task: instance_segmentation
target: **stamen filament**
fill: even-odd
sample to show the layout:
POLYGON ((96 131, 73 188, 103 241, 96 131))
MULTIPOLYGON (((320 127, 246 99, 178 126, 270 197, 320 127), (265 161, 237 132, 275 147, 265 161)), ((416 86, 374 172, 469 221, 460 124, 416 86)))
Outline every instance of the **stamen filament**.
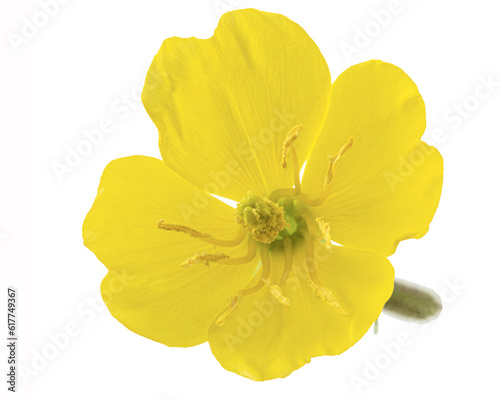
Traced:
POLYGON ((290 147, 294 146, 293 145, 293 142, 297 139, 303 127, 302 125, 297 125, 292 128, 291 131, 287 134, 287 138, 284 142, 282 146, 282 153, 281 162, 282 168, 286 169, 287 167, 287 158, 289 154, 290 147))
POLYGON ((313 207, 320 206, 327 200, 331 193, 333 187, 332 183, 336 165, 341 156, 351 148, 354 143, 353 138, 350 138, 342 147, 335 156, 329 156, 329 165, 326 177, 325 176, 324 186, 323 190, 319 197, 312 199, 308 196, 302 193, 299 194, 296 199, 306 205, 313 207))
POLYGON ((259 290, 264 284, 269 287, 270 293, 275 298, 281 303, 287 307, 291 306, 288 298, 284 295, 281 287, 277 285, 272 283, 270 279, 268 279, 270 273, 271 265, 269 254, 269 250, 267 246, 261 249, 261 257, 263 269, 262 275, 260 280, 258 284, 252 288, 251 287, 252 292, 259 290))
POLYGON ((329 156, 329 168, 327 174, 325 178, 324 186, 325 190, 327 186, 331 183, 333 176, 334 171, 334 167, 336 163, 345 152, 351 148, 354 142, 353 138, 348 138, 350 139, 346 142, 335 156, 329 156))
POLYGON ((324 236, 318 227, 318 226, 312 216, 307 212, 305 212, 301 214, 301 216, 305 222, 307 227, 308 235, 316 242, 321 241, 324 237, 324 236))
POLYGON ((293 259, 293 245, 292 240, 290 236, 286 236, 283 238, 284 260, 284 270, 280 280, 280 287, 284 290, 286 286, 292 267, 293 259))
POLYGON ((212 238, 211 237, 212 242, 208 242, 210 243, 217 246, 224 247, 235 247, 239 245, 245 238, 247 235, 248 231, 243 228, 241 228, 233 239, 229 240, 216 239, 212 238))
POLYGON ((274 202, 277 202, 280 198, 287 197, 293 197, 297 195, 296 190, 295 188, 282 188, 274 191, 270 194, 269 199, 270 200, 274 202))
POLYGON ((306 261, 310 278, 314 281, 319 282, 319 278, 317 274, 317 268, 315 259, 314 254, 314 242, 306 237, 304 238, 305 243, 306 261))
POLYGON ((157 227, 164 230, 178 232, 186 234, 192 237, 213 245, 215 246, 228 247, 234 247, 240 244, 244 239, 247 233, 245 229, 241 228, 238 232, 234 239, 228 240, 215 239, 209 234, 198 231, 191 228, 183 225, 169 224, 163 220, 159 220, 157 223, 157 227))
POLYGON ((239 265, 248 263, 253 260, 256 254, 256 242, 251 235, 250 237, 249 235, 248 244, 248 251, 246 255, 242 257, 234 258, 228 258, 222 259, 218 261, 219 264, 230 265, 239 265))
POLYGON ((291 197, 299 195, 301 193, 300 170, 297 153, 293 143, 298 137, 303 127, 302 125, 297 125, 288 133, 287 138, 283 144, 282 149, 281 165, 285 170, 287 167, 287 158, 291 150, 293 163, 294 181, 295 188, 284 188, 273 191, 269 197, 269 200, 276 202, 279 199, 283 197, 291 197))
POLYGON ((315 296, 324 301, 330 306, 336 310, 345 317, 347 314, 331 291, 323 286, 320 281, 317 270, 316 262, 314 256, 314 244, 312 240, 305 238, 306 261, 310 278, 308 284, 312 289, 315 296))
POLYGON ((263 245, 260 249, 261 260, 262 264, 262 271, 260 280, 257 284, 250 288, 245 290, 245 294, 250 294, 256 292, 264 286, 264 281, 268 279, 270 272, 271 267, 269 255, 269 246, 263 245))
POLYGON ((292 157, 293 161, 294 177, 295 190, 296 194, 297 195, 301 193, 300 171, 300 167, 298 161, 298 157, 294 146, 292 144, 292 157))
POLYGON ((221 313, 219 315, 215 321, 215 325, 220 326, 224 325, 232 313, 236 308, 241 298, 246 295, 251 294, 256 292, 264 286, 264 281, 268 278, 270 271, 269 246, 262 245, 261 248, 262 270, 261 277, 258 283, 252 287, 248 289, 240 290, 233 295, 229 300, 229 306, 221 313))

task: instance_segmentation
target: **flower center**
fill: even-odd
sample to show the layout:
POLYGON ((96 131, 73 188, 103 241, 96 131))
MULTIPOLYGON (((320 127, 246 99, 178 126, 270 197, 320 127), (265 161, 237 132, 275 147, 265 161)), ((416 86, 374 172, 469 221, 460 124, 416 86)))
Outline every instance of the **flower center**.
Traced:
POLYGON ((254 239, 260 242, 269 244, 273 242, 282 230, 286 227, 291 227, 290 223, 285 220, 285 212, 283 208, 276 203, 266 198, 263 198, 249 192, 241 202, 237 206, 235 211, 236 221, 246 229, 252 233, 254 239))
POLYGON ((157 228, 185 234, 214 246, 214 253, 199 252, 182 263, 182 267, 190 267, 196 264, 204 264, 208 266, 211 262, 226 265, 240 265, 249 263, 260 253, 260 279, 254 286, 240 290, 230 298, 228 307, 220 313, 214 323, 219 326, 223 325, 237 307, 242 298, 265 288, 280 303, 286 307, 290 307, 292 302, 284 295, 288 279, 292 270, 294 256, 298 242, 303 240, 307 265, 308 283, 314 295, 335 309, 342 315, 347 316, 345 311, 332 292, 322 285, 316 262, 314 249, 317 242, 326 247, 331 247, 330 224, 322 217, 314 217, 310 210, 324 203, 332 191, 334 173, 339 159, 353 144, 353 140, 349 139, 334 156, 328 156, 327 171, 322 192, 317 198, 312 198, 301 191, 300 168, 294 143, 303 129, 300 124, 290 131, 282 147, 281 167, 287 169, 287 158, 292 156, 294 187, 277 189, 267 197, 261 197, 249 192, 238 204, 235 210, 235 219, 242 227, 234 239, 230 240, 217 239, 208 234, 186 226, 169 223, 163 220, 157 221, 157 228), (275 251, 282 252, 284 265, 281 277, 276 283, 270 280, 271 265, 270 253, 275 251), (241 257, 230 257, 217 249, 217 247, 236 247, 246 239, 248 240, 247 254, 241 257))

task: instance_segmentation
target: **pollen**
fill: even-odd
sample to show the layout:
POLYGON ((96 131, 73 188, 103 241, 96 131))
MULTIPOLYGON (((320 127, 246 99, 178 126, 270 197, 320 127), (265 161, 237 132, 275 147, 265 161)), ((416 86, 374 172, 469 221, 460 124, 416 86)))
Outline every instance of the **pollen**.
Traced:
POLYGON ((245 295, 245 290, 240 290, 242 291, 239 291, 233 296, 229 299, 229 306, 220 314, 219 315, 215 321, 215 325, 217 326, 221 326, 225 324, 231 314, 237 306, 241 298, 245 295))
POLYGON ((321 232, 327 248, 331 248, 332 247, 331 242, 330 229, 330 225, 329 223, 325 221, 323 217, 317 217, 315 220, 321 232))
POLYGON ((342 155, 350 149, 354 143, 354 139, 350 138, 342 147, 339 151, 335 156, 328 156, 329 164, 327 174, 325 178, 324 187, 327 188, 332 181, 333 173, 334 173, 335 165, 342 155))
POLYGON ((293 127, 291 131, 289 133, 287 138, 284 142, 282 146, 282 153, 281 162, 282 168, 286 169, 287 167, 287 158, 289 154, 291 148, 294 141, 298 138, 303 127, 302 125, 298 125, 294 127, 293 127))
POLYGON ((222 259, 229 258, 229 256, 221 252, 213 253, 215 254, 201 252, 197 252, 194 256, 184 261, 181 265, 183 267, 188 267, 192 265, 200 263, 204 263, 208 267, 210 264, 210 262, 216 262, 222 259))
POLYGON ((189 227, 183 225, 169 224, 163 220, 159 220, 157 223, 157 227, 164 230, 177 232, 184 233, 194 238, 201 239, 210 239, 211 235, 204 233, 200 232, 189 227))
POLYGON ((284 295, 282 290, 279 285, 274 284, 268 279, 262 279, 262 280, 267 287, 268 285, 271 295, 274 297, 282 304, 287 307, 290 307, 290 299, 285 296, 284 295))
POLYGON ((311 280, 309 280, 309 284, 312 289, 315 296, 324 301, 330 306, 332 307, 340 313, 345 316, 347 316, 347 314, 343 309, 336 298, 331 291, 317 284, 311 280))
POLYGON ((285 221, 285 210, 276 203, 249 192, 245 198, 238 204, 235 211, 236 221, 246 229, 252 233, 254 240, 268 244, 273 242, 282 230, 286 227, 290 227, 289 223, 285 221))

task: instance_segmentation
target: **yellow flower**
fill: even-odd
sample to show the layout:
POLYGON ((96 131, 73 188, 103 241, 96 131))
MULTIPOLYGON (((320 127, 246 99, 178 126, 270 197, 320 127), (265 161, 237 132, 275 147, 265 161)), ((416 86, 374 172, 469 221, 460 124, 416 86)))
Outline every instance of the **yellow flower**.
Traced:
POLYGON ((83 226, 84 243, 110 269, 101 286, 104 300, 113 316, 135 333, 170 346, 189 347, 208 341, 213 353, 224 368, 257 381, 285 377, 317 356, 340 354, 357 342, 375 321, 393 290, 394 271, 386 257, 393 253, 400 240, 423 237, 437 207, 442 184, 442 160, 438 151, 419 140, 425 128, 425 106, 415 84, 401 69, 380 61, 370 61, 348 68, 332 85, 328 67, 316 45, 298 25, 280 15, 249 9, 224 14, 212 39, 172 38, 165 40, 148 73, 143 94, 144 106, 159 130, 163 161, 138 155, 113 161, 105 169, 94 204, 83 226), (236 210, 210 194, 238 201, 236 210), (298 174, 307 159, 302 182, 298 174), (116 276, 126 276, 118 286, 116 276))

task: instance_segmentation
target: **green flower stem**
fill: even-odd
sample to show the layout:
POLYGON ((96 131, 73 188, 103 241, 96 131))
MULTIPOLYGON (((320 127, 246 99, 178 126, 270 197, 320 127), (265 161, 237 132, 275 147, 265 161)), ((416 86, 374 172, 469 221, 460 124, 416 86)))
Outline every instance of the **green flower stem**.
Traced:
POLYGON ((404 321, 416 323, 427 323, 437 318, 442 310, 442 303, 438 294, 434 291, 418 284, 406 281, 402 279, 396 278, 395 281, 393 294, 384 307, 383 312, 390 316, 404 321))

